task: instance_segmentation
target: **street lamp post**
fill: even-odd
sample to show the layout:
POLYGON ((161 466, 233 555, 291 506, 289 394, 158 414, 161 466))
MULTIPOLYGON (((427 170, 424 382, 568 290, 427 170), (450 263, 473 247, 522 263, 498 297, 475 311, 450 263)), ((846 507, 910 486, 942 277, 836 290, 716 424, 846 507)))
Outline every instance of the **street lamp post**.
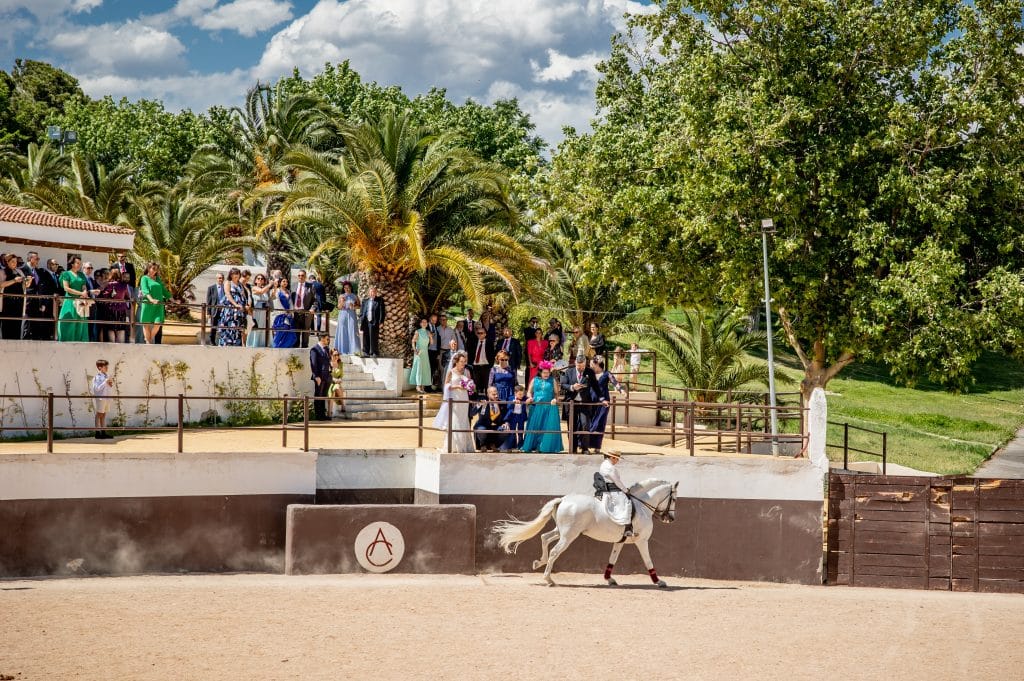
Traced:
POLYGON ((775 232, 774 221, 770 218, 761 220, 765 306, 769 379, 770 418, 771 428, 771 450, 773 456, 778 456, 778 419, 776 409, 776 395, 774 375, 773 340, 771 313, 771 301, 768 271, 768 253, 767 236, 775 232))
POLYGON ((57 125, 47 126, 46 134, 48 138, 59 145, 60 153, 63 156, 65 144, 70 145, 77 143, 77 132, 73 130, 63 130, 57 125))

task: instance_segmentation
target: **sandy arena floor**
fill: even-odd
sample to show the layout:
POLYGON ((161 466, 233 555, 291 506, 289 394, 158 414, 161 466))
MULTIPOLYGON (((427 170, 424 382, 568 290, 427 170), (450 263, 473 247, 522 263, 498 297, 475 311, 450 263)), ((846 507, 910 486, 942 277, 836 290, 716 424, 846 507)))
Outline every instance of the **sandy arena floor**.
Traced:
POLYGON ((1018 678, 1024 659, 1024 596, 673 580, 668 591, 653 590, 644 576, 626 576, 627 586, 609 590, 592 575, 561 575, 562 588, 541 587, 537 575, 437 576, 376 575, 299 577, 248 574, 0 581, 0 680, 70 679, 650 679, 660 681, 679 679, 1003 679, 1018 678))

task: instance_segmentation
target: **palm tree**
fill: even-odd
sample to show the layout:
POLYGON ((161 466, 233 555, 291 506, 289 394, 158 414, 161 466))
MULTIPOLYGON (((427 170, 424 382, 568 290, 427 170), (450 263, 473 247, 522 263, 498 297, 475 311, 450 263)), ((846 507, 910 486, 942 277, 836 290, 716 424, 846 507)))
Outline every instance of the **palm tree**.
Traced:
MULTIPOLYGON (((697 310, 683 312, 681 324, 674 324, 662 319, 633 315, 614 325, 614 332, 638 335, 644 344, 657 352, 659 366, 664 366, 677 376, 690 391, 691 399, 698 402, 715 402, 732 393, 752 384, 768 385, 768 365, 745 361, 747 353, 763 345, 767 341, 764 332, 745 332, 745 319, 734 311, 725 308, 712 311, 697 310)), ((788 383, 791 379, 776 369, 776 380, 788 383)))
MULTIPOLYGON (((179 187, 132 200, 132 221, 136 227, 134 258, 140 265, 153 261, 160 266, 163 282, 173 301, 182 304, 195 299, 192 282, 203 272, 229 254, 251 245, 253 241, 250 237, 224 237, 226 229, 237 224, 237 218, 220 207, 215 202, 192 195, 186 189, 179 187)), ((179 314, 186 312, 184 307, 172 310, 179 314)))
MULTIPOLYGON (((276 198, 262 191, 287 181, 289 172, 282 159, 296 144, 316 148, 335 134, 330 110, 324 102, 312 95, 286 91, 280 82, 275 88, 260 83, 249 90, 243 107, 231 109, 229 122, 218 132, 218 141, 200 148, 190 162, 188 172, 191 191, 201 196, 216 197, 236 211, 241 230, 246 234, 255 235, 258 227, 276 208, 276 198), (251 200, 255 194, 260 194, 260 200, 251 200)), ((288 264, 283 256, 284 245, 276 234, 261 247, 267 254, 269 268, 287 271, 288 264)))
POLYGON ((30 143, 25 157, 7 152, 3 164, 8 167, 5 180, 8 189, 5 193, 9 195, 13 192, 19 194, 41 188, 57 187, 66 176, 70 163, 70 158, 62 155, 48 141, 41 145, 30 143))
POLYGON ((157 185, 149 184, 141 189, 135 185, 134 172, 132 168, 121 164, 109 173, 103 166, 77 154, 71 154, 69 158, 63 183, 55 184, 49 182, 39 183, 21 192, 22 202, 45 211, 110 224, 122 224, 126 221, 125 212, 133 195, 155 191, 157 185))
POLYGON ((264 230, 278 230, 291 225, 311 225, 323 238, 317 253, 332 249, 345 255, 351 268, 365 273, 368 283, 378 286, 387 310, 380 341, 385 355, 403 356, 409 323, 410 289, 417 277, 437 272, 452 280, 472 304, 479 305, 491 280, 518 296, 522 275, 538 268, 538 262, 515 237, 511 227, 518 217, 510 199, 506 172, 457 146, 452 138, 415 125, 406 114, 389 114, 378 121, 342 127, 344 147, 339 156, 301 148, 286 155, 283 161, 297 170, 297 180, 281 192, 284 197, 279 213, 263 222, 264 230))

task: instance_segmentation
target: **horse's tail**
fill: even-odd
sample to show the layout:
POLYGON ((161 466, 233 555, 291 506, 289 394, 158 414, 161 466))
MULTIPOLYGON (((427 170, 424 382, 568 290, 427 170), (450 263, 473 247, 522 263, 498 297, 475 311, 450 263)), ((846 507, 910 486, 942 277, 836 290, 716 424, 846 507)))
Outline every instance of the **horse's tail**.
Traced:
POLYGON ((499 535, 499 545, 508 553, 514 553, 520 543, 531 538, 539 533, 554 514, 563 498, 559 497, 551 500, 545 504, 535 519, 527 521, 521 521, 516 519, 495 521, 491 530, 499 535))

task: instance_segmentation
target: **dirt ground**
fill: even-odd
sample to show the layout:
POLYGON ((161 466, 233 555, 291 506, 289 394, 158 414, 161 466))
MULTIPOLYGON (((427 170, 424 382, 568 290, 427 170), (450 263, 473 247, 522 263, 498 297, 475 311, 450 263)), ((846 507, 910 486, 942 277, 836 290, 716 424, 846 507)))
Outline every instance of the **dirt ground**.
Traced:
POLYGON ((560 575, 561 588, 540 587, 537 575, 439 576, 366 575, 301 577, 244 574, 0 581, 0 679, 460 679, 858 679, 1018 679, 1024 659, 1024 596, 673 580, 668 590, 653 589, 645 576, 624 576, 622 588, 607 588, 593 575, 560 575))

